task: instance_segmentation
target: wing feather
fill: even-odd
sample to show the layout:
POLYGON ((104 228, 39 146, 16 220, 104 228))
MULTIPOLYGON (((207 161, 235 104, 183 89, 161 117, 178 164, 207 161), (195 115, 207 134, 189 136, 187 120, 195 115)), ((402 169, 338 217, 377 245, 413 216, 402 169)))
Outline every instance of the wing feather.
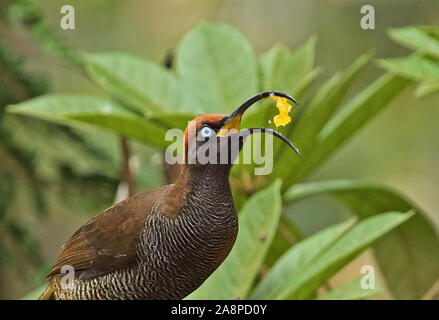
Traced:
POLYGON ((66 265, 74 267, 75 275, 81 279, 88 279, 110 273, 116 270, 125 268, 136 262, 137 256, 137 246, 141 235, 145 227, 145 223, 155 202, 159 199, 160 195, 167 192, 172 185, 167 185, 139 193, 115 205, 89 221, 74 233, 63 247, 55 264, 48 274, 47 278, 51 278, 55 275, 61 273, 61 268, 66 265))

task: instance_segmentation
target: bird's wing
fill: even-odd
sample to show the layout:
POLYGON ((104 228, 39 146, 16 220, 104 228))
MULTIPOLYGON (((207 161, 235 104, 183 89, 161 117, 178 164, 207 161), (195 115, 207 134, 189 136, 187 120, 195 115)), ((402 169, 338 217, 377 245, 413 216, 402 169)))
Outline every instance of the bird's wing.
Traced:
POLYGON ((88 279, 103 275, 119 269, 124 268, 136 262, 137 254, 137 245, 144 229, 146 220, 150 213, 151 209, 161 194, 167 193, 171 185, 167 185, 162 187, 139 193, 115 205, 89 221, 73 234, 72 236, 63 247, 59 255, 56 263, 49 273, 48 278, 61 273, 62 266, 70 266, 74 268, 75 276, 81 279, 88 279))

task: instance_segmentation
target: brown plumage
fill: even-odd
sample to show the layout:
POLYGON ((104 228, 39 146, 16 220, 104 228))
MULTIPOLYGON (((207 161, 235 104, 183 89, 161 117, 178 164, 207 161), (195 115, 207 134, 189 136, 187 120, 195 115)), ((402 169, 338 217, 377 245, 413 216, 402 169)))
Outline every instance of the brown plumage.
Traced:
MULTIPOLYGON (((185 155, 186 163, 181 165, 181 171, 179 177, 175 183, 139 193, 115 205, 89 221, 73 234, 63 247, 55 264, 48 274, 49 285, 39 299, 182 299, 201 285, 224 260, 234 244, 238 230, 238 221, 228 180, 229 172, 236 154, 230 155, 230 162, 226 164, 188 164, 187 158, 193 152, 188 145, 203 128, 208 127, 216 137, 221 128, 233 128, 239 130, 239 122, 232 120, 240 119, 244 111, 256 101, 273 93, 265 92, 250 99, 230 115, 200 115, 191 122, 185 132, 185 155), (72 288, 63 286, 62 266, 72 266, 74 271, 74 280, 72 288)), ((235 134, 239 141, 239 150, 252 129, 245 129, 235 134)), ((292 146, 291 142, 274 131, 265 128, 266 132, 276 135, 292 146)), ((225 136, 219 135, 216 139, 220 151, 219 141, 223 139, 232 139, 234 135, 230 134, 225 136)), ((199 148, 204 142, 196 141, 195 148, 199 148)), ((293 100, 292 98, 281 93, 275 93, 293 100)))

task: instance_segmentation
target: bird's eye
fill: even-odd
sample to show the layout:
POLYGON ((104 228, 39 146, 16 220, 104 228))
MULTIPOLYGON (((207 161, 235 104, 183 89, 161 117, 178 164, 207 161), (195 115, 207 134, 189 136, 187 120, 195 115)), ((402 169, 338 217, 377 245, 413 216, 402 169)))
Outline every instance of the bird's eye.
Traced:
POLYGON ((202 128, 200 132, 201 136, 205 138, 209 137, 216 132, 211 128, 206 126, 202 128))

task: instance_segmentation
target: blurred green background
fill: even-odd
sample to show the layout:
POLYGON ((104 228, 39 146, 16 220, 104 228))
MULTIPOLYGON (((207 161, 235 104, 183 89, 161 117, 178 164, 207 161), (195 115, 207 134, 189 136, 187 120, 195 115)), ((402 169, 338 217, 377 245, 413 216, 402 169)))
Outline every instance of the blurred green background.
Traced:
MULTIPOLYGON (((387 32, 389 28, 413 25, 439 25, 439 2, 435 0, 411 1, 407 0, 363 1, 348 0, 304 1, 279 0, 275 1, 251 0, 204 1, 200 0, 175 1, 105 0, 85 1, 33 0, 34 4, 41 8, 45 23, 72 47, 82 51, 122 51, 161 62, 169 51, 174 49, 184 34, 202 20, 228 23, 245 35, 259 56, 278 42, 294 49, 314 34, 318 36, 315 64, 324 70, 312 87, 317 88, 335 72, 345 68, 360 55, 372 50, 377 58, 404 56, 410 52, 389 39, 387 32), (76 29, 63 31, 59 26, 60 9, 63 4, 73 5, 76 13, 76 29), (361 30, 360 25, 360 7, 365 4, 373 4, 376 14, 376 30, 361 30)), ((13 231, 13 237, 5 236, 5 229, 0 229, 0 298, 18 298, 41 284, 48 267, 53 263, 62 244, 86 220, 112 204, 120 175, 119 139, 112 135, 88 129, 74 131, 41 121, 4 115, 3 130, 14 131, 13 137, 0 143, 0 217, 6 212, 10 223, 2 226, 13 231), (65 196, 58 196, 61 188, 65 196)), ((437 94, 415 99, 411 89, 405 92, 312 176, 308 180, 355 178, 382 182, 395 187, 407 195, 428 212, 435 223, 439 226, 439 111, 437 94)), ((43 51, 25 25, 9 23, 4 10, 15 1, 3 0, 0 6, 0 44, 24 62, 21 69, 33 82, 30 86, 35 95, 45 91, 68 93, 90 93, 102 95, 101 91, 62 59, 43 51)), ((344 209, 326 196, 302 201, 290 208, 292 218, 305 234, 311 234, 346 217, 344 209)), ((148 147, 135 143, 133 148, 138 160, 137 186, 139 190, 165 183, 165 178, 159 165, 160 155, 148 147)), ((373 263, 371 255, 367 251, 330 280, 333 285, 358 276, 360 265, 373 263)), ((382 73, 382 69, 371 62, 349 95, 354 94, 382 73)), ((12 103, 22 94, 18 92, 12 98, 4 94, 3 98, 12 103)), ((1 85, 14 87, 4 73, 1 85)), ((391 298, 385 290, 378 298, 391 298)))

